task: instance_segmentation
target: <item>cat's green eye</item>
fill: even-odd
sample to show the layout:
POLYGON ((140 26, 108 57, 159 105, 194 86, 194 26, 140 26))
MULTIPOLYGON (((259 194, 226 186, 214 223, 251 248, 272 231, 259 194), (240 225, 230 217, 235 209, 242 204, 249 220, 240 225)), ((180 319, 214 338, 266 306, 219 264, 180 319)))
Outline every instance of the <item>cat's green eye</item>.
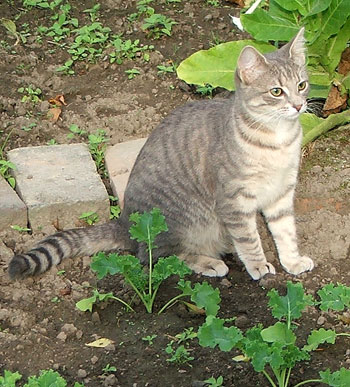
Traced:
POLYGON ((272 88, 270 91, 271 95, 275 97, 279 97, 283 95, 283 91, 282 88, 281 88, 275 87, 277 88, 272 88))
POLYGON ((305 81, 303 81, 299 83, 298 86, 298 90, 301 91, 305 90, 307 85, 307 82, 305 81))

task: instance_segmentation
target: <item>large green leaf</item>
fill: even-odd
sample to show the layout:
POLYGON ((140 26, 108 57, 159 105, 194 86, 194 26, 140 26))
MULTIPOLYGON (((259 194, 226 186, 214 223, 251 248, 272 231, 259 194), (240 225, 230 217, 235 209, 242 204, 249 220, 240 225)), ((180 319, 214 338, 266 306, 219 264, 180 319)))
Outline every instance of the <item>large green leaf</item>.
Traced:
MULTIPOLYGON (((342 53, 345 49, 350 39, 350 20, 346 23, 345 23, 337 35, 329 39, 326 46, 327 54, 326 58, 330 61, 327 63, 322 63, 326 64, 329 71, 332 72, 335 70, 339 63, 342 53)), ((350 8, 350 2, 349 5, 350 8)))
POLYGON ((261 331, 261 335, 264 341, 271 343, 278 342, 282 344, 283 345, 287 345, 294 344, 296 340, 296 338, 294 334, 291 330, 292 329, 288 328, 286 323, 283 323, 279 321, 273 325, 266 328, 261 331))
POLYGON ((228 90, 235 90, 234 79, 234 74, 238 58, 241 51, 245 46, 250 45, 264 53, 276 50, 276 48, 270 44, 259 42, 255 42, 251 40, 241 40, 220 44, 208 50, 202 50, 193 54, 182 62, 177 69, 177 74, 179 78, 190 84, 204 85, 209 84, 214 87, 222 87, 228 90))
POLYGON ((301 27, 298 25, 284 18, 273 16, 265 10, 261 9, 257 9, 251 14, 243 14, 240 16, 244 29, 253 36, 256 40, 266 42, 270 40, 279 41, 288 41, 292 38, 297 34, 301 27))
POLYGON ((346 387, 350 386, 350 370, 342 367, 339 371, 335 371, 332 374, 328 368, 326 371, 322 371, 319 373, 321 377, 323 383, 327 384, 328 386, 335 387, 346 387))
POLYGON ((333 1, 331 0, 314 0, 310 2, 307 2, 308 9, 308 13, 304 16, 306 17, 309 17, 320 13, 327 9, 331 3, 333 1))
POLYGON ((321 41, 326 41, 329 37, 334 35, 338 33, 342 26, 346 23, 350 23, 349 17, 350 11, 349 0, 332 0, 329 6, 322 14, 322 23, 320 28, 318 32, 311 43, 315 43, 318 39, 321 41))
POLYGON ((330 329, 326 331, 323 327, 318 330, 313 330, 309 336, 308 335, 307 343, 309 344, 304 346, 303 349, 307 351, 312 351, 316 350, 319 346, 320 344, 327 343, 334 344, 337 336, 335 331, 330 329))
POLYGON ((331 115, 325 119, 315 118, 314 114, 306 113, 300 116, 300 120, 303 130, 303 135, 302 146, 304 146, 308 143, 314 140, 321 135, 332 129, 337 126, 346 124, 350 122, 350 111, 348 110, 341 113, 331 115))

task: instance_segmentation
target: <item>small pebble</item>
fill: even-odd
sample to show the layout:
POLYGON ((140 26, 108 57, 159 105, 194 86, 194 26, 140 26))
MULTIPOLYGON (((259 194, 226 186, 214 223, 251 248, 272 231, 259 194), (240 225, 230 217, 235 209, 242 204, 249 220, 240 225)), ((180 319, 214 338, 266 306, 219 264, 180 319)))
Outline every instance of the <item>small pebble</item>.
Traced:
POLYGON ((77 373, 78 378, 85 378, 87 376, 87 372, 83 369, 79 369, 77 373))
POLYGON ((317 320, 317 325, 323 325, 326 321, 325 317, 324 316, 320 316, 317 320))
POLYGON ((96 364, 98 360, 98 357, 97 356, 93 356, 91 359, 91 363, 94 364, 96 364))
POLYGON ((65 342, 67 338, 67 336, 65 332, 61 331, 57 336, 57 340, 58 339, 65 342))

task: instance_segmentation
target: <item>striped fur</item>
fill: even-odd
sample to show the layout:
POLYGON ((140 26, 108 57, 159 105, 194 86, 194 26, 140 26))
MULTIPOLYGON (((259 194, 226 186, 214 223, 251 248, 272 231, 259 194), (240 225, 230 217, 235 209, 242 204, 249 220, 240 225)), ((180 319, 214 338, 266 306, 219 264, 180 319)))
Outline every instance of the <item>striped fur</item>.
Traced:
POLYGON ((165 119, 151 135, 137 158, 126 189, 122 215, 117 221, 91 228, 65 231, 47 238, 26 254, 15 256, 9 264, 9 273, 12 279, 43 272, 58 264, 66 257, 91 254, 101 250, 127 250, 138 255, 141 261, 145 263, 147 253, 143 247, 128 239, 129 215, 136 211, 148 211, 155 207, 160 208, 165 216, 170 231, 157 236, 155 257, 176 254, 197 272, 210 276, 225 276, 229 269, 219 257, 235 250, 253 279, 258 279, 267 273, 275 273, 274 267, 266 261, 256 226, 256 212, 262 212, 275 241, 282 266, 290 273, 297 274, 314 268, 311 258, 300 256, 298 251, 293 208, 293 199, 299 164, 302 132, 297 117, 306 109, 307 77, 305 66, 303 30, 294 40, 278 51, 263 56, 251 47, 245 48, 238 61, 235 81, 238 89, 232 99, 192 102, 176 110, 165 119), (281 88, 282 94, 278 96, 271 94, 281 88))

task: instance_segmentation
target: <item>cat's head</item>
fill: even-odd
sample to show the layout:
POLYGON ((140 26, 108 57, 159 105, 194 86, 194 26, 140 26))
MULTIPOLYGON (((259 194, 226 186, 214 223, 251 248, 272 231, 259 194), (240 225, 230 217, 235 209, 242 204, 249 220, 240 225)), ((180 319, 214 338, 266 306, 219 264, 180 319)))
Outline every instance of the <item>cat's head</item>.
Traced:
POLYGON ((237 92, 241 103, 245 105, 246 109, 255 116, 258 115, 262 121, 269 122, 280 119, 295 120, 300 114, 306 110, 306 98, 309 90, 309 86, 305 63, 305 49, 304 28, 302 28, 294 39, 277 51, 263 55, 258 52, 254 47, 248 46, 243 49, 238 60, 235 78, 237 92))

